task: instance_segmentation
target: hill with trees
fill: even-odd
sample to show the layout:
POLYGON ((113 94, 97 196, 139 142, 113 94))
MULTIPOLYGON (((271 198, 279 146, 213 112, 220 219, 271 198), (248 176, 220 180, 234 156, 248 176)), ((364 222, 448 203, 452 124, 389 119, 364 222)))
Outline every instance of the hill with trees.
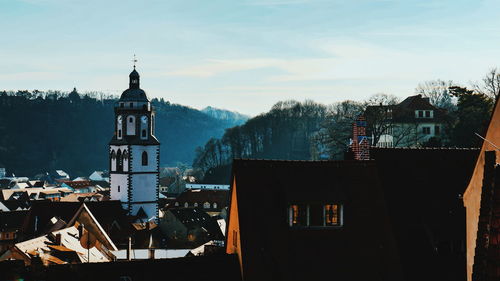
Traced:
MULTIPOLYGON (((75 91, 68 93, 57 91, 42 92, 38 91, 24 91, 10 92, 2 91, 0 95, 0 167, 5 167, 8 173, 14 173, 19 176, 30 176, 56 169, 66 170, 72 177, 87 176, 93 171, 108 169, 108 144, 114 131, 114 105, 118 98, 95 92, 81 95, 75 91)), ((222 120, 208 116, 204 113, 195 109, 161 100, 152 99, 156 112, 156 135, 161 143, 161 166, 175 166, 178 162, 190 164, 195 155, 195 148, 213 137, 221 137, 228 126, 227 120, 222 120)))

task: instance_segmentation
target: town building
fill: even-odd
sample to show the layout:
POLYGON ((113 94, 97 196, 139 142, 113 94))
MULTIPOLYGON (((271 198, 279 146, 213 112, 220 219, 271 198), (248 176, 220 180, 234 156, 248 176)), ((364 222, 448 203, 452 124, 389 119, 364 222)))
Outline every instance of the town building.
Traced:
POLYGON ((182 207, 186 208, 190 207, 195 208, 197 207, 202 209, 212 215, 216 215, 220 213, 222 209, 228 206, 229 198, 229 190, 219 189, 212 190, 206 189, 187 189, 177 197, 169 201, 167 208, 175 208, 182 207))
POLYGON ((157 219, 159 212, 158 206, 159 192, 159 142, 155 136, 155 114, 149 99, 144 91, 140 87, 140 77, 134 66, 134 70, 129 74, 129 88, 123 92, 115 107, 115 131, 110 144, 110 169, 111 199, 121 201, 124 209, 128 210, 129 215, 136 216, 140 213, 141 219, 157 219))
POLYGON ((180 248, 187 248, 192 249, 212 240, 223 241, 224 237, 216 218, 210 216, 202 208, 170 208, 165 211, 165 214, 161 221, 159 226, 162 232, 167 237, 167 244, 169 247, 180 248))
POLYGON ((384 105, 368 106, 365 111, 364 115, 368 125, 367 129, 368 133, 371 137, 371 145, 379 147, 416 147, 421 146, 431 141, 438 144, 445 140, 445 125, 446 111, 438 108, 429 103, 429 99, 416 94, 407 98, 400 103, 395 105, 384 105))
POLYGON ((95 181, 109 181, 109 172, 107 171, 94 171, 89 177, 90 180, 95 181))
POLYGON ((20 242, 16 244, 0 256, 0 261, 12 259, 19 260, 23 260, 25 264, 30 265, 34 259, 40 258, 45 265, 56 264, 91 262, 109 262, 114 260, 115 258, 111 251, 116 251, 117 249, 113 242, 85 204, 82 204, 78 210, 68 222, 69 223, 62 222, 56 217, 50 218, 51 227, 47 234, 42 236, 20 242))

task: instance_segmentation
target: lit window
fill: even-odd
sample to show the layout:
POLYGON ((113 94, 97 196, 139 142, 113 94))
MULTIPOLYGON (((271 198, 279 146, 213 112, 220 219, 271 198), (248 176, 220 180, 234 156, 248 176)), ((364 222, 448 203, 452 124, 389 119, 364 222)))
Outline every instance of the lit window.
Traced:
POLYGON ((203 205, 203 208, 207 209, 210 208, 211 204, 209 202, 205 202, 203 205))
POLYGON ((342 219, 341 214, 342 210, 342 206, 338 204, 292 204, 289 208, 289 226, 294 227, 333 227, 342 225, 342 219))
POLYGON ((296 205, 291 205, 290 210, 290 226, 307 226, 308 224, 308 213, 307 215, 308 210, 308 206, 304 204, 294 204, 296 205))
POLYGON ((333 204, 328 204, 324 206, 325 216, 325 225, 328 226, 336 226, 340 225, 340 214, 339 205, 333 204))
POLYGON ((186 202, 184 204, 185 209, 186 208, 190 205, 186 202))
POLYGON ((193 206, 196 207, 198 207, 198 203, 195 202, 193 206))

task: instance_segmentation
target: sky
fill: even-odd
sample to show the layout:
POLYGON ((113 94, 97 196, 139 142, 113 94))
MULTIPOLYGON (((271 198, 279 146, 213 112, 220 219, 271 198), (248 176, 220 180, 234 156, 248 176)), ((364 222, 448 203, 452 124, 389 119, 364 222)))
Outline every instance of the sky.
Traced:
POLYGON ((200 109, 207 106, 229 109, 253 116, 269 110, 275 102, 292 99, 302 101, 308 99, 327 104, 349 99, 361 101, 377 93, 391 94, 402 98, 412 95, 419 83, 435 79, 450 80, 465 86, 482 78, 491 68, 500 66, 500 1, 420 0, 169 0, 148 1, 104 0, 0 0, 0 90, 70 90, 75 86, 80 92, 97 91, 118 95, 128 87, 128 75, 132 69, 133 55, 137 55, 137 69, 141 75, 141 87, 151 96, 200 109))

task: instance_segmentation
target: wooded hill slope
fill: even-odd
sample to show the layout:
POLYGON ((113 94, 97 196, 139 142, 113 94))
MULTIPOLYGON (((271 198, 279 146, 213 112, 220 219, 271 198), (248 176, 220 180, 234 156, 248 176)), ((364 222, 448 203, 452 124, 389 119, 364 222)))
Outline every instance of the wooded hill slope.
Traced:
MULTIPOLYGON (((0 167, 6 167, 9 177, 12 172, 19 176, 30 176, 56 169, 62 169, 69 173, 71 177, 88 176, 93 170, 108 169, 108 143, 113 135, 114 105, 117 98, 97 93, 83 95, 62 93, 57 91, 43 92, 17 91, 19 92, 0 92, 0 167)), ((204 144, 211 138, 222 136, 226 128, 235 125, 231 120, 220 120, 195 109, 159 100, 153 98, 152 102, 156 110, 156 135, 161 143, 161 166, 172 166, 179 162, 191 164, 195 154, 195 148, 204 144)))

